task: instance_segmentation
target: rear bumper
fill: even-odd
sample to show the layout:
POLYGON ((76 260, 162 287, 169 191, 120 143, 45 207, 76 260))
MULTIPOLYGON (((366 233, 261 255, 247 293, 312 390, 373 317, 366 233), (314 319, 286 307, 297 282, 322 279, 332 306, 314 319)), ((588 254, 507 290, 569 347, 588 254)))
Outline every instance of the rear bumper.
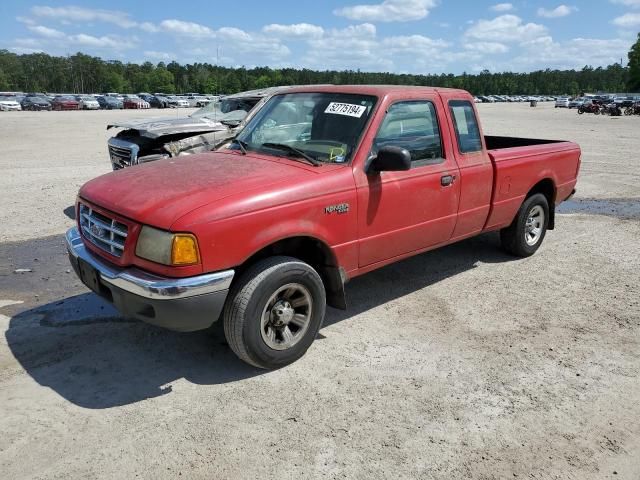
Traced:
POLYGON ((77 228, 73 227, 66 233, 66 244, 71 265, 78 276, 86 286, 113 304, 121 313, 164 328, 179 331, 193 331, 207 328, 218 319, 222 311, 234 273, 230 270, 185 278, 170 278, 153 275, 133 267, 124 269, 109 264, 86 249, 77 228))

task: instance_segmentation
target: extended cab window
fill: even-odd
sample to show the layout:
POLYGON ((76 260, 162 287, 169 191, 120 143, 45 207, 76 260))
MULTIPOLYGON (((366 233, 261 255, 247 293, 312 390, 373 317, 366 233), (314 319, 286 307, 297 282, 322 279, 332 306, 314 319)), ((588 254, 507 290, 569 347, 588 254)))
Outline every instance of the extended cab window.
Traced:
POLYGON ((407 149, 410 153, 413 162, 441 163, 443 160, 441 139, 435 109, 432 103, 428 101, 409 101, 396 103, 390 106, 374 141, 373 149, 374 153, 386 146, 394 146, 407 149))
POLYGON ((449 105, 455 128, 460 153, 468 153, 482 151, 482 146, 478 124, 473 107, 470 102, 461 100, 451 100, 449 105))

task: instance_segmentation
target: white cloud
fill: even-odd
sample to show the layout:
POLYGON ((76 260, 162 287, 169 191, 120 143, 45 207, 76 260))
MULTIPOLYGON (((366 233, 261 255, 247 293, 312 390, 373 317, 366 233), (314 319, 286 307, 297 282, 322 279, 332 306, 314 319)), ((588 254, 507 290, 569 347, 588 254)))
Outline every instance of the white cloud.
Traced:
POLYGON ((263 27, 262 31, 265 33, 283 37, 319 38, 324 34, 324 30, 322 27, 306 23, 300 23, 298 24, 285 25, 279 24, 270 24, 263 27))
POLYGON ((215 35, 214 31, 210 28, 197 23, 184 21, 175 19, 168 19, 162 21, 160 24, 160 30, 170 33, 182 36, 197 38, 214 37, 215 35))
POLYGON ((122 37, 111 35, 107 35, 98 37, 84 33, 70 35, 64 32, 46 27, 37 25, 38 26, 28 26, 29 30, 36 34, 40 38, 18 38, 14 40, 14 44, 20 48, 41 51, 57 52, 57 54, 61 54, 66 53, 84 48, 89 48, 119 52, 124 50, 136 48, 139 40, 135 37, 122 37))
POLYGON ((429 11, 437 5, 437 0, 385 0, 381 3, 377 4, 368 4, 358 5, 336 9, 333 13, 338 16, 342 16, 353 20, 362 21, 395 22, 400 22, 418 20, 427 17, 429 11))
POLYGON ((505 12, 510 11, 514 9, 513 5, 510 3, 498 3, 489 8, 496 12, 505 12))
POLYGON ((618 4, 634 8, 640 8, 640 0, 609 0, 614 4, 618 4))
POLYGON ((17 21, 26 25, 36 25, 37 22, 34 20, 30 18, 22 16, 17 16, 16 19, 17 21))
POLYGON ((439 71, 446 65, 464 55, 450 50, 451 45, 444 40, 431 38, 421 35, 401 35, 386 37, 380 37, 375 26, 369 23, 363 23, 340 29, 328 29, 321 38, 308 40, 309 49, 303 54, 303 62, 305 67, 320 69, 354 70, 359 69, 367 71, 388 71, 397 73, 439 71))
POLYGON ((44 53, 44 50, 41 48, 18 47, 17 47, 11 47, 10 50, 11 51, 16 54, 20 55, 27 54, 40 53, 44 53))
POLYGON ((116 11, 97 9, 93 9, 76 6, 53 7, 45 6, 35 6, 31 8, 32 14, 39 17, 44 17, 66 22, 85 22, 100 21, 117 25, 124 28, 131 28, 137 26, 137 22, 133 21, 128 13, 116 11))
POLYGON ((50 38, 66 38, 66 33, 40 25, 28 25, 28 29, 34 33, 43 37, 50 38))
POLYGON ((537 11, 537 15, 541 17, 548 18, 558 18, 562 17, 567 16, 576 11, 578 11, 577 7, 569 6, 562 4, 555 8, 551 9, 539 8, 537 11))
POLYGON ((143 52, 145 58, 148 59, 158 60, 165 61, 169 61, 175 59, 176 55, 172 53, 165 52, 159 51, 148 50, 143 52))
POLYGON ((42 43, 41 39, 29 38, 18 38, 14 40, 14 43, 20 46, 21 47, 28 47, 32 48, 41 47, 42 43))
POLYGON ((253 40, 252 36, 248 33, 240 29, 233 27, 222 27, 217 32, 219 37, 235 42, 241 43, 242 42, 250 42, 253 40))
POLYGON ((621 57, 625 56, 630 46, 631 42, 621 39, 603 39, 575 38, 565 42, 548 42, 541 50, 540 45, 534 45, 532 53, 546 60, 551 64, 559 68, 580 68, 586 65, 608 65, 620 61, 621 57))
POLYGON ((475 51, 484 54, 495 54, 506 53, 510 49, 505 45, 498 42, 475 42, 473 43, 465 43, 464 46, 465 49, 475 51))
POLYGON ((309 48, 304 57, 306 65, 312 68, 325 69, 356 69, 360 68, 367 69, 390 69, 393 64, 378 54, 378 43, 376 37, 376 27, 368 23, 352 25, 342 29, 331 29, 321 38, 309 40, 309 48))
POLYGON ((640 13, 627 13, 623 15, 615 18, 611 23, 617 26, 625 28, 631 28, 640 26, 640 13))
POLYGON ((91 35, 80 33, 82 34, 72 35, 67 38, 72 46, 88 46, 101 49, 105 48, 110 49, 127 49, 132 48, 136 45, 133 42, 120 38, 109 36, 96 37, 91 35))
POLYGON ((410 35, 408 36, 400 36, 388 37, 381 40, 382 45, 390 50, 390 53, 399 53, 422 52, 427 53, 436 49, 443 49, 449 47, 449 43, 440 39, 433 39, 420 35, 410 35))
POLYGON ((156 33, 160 31, 160 27, 156 25, 149 22, 144 22, 139 25, 140 29, 148 33, 156 33))
POLYGON ((522 42, 529 41, 547 34, 547 28, 543 25, 532 23, 524 24, 521 18, 514 15, 509 14, 496 17, 492 20, 480 20, 474 23, 465 33, 465 37, 477 40, 502 43, 507 42, 522 42))

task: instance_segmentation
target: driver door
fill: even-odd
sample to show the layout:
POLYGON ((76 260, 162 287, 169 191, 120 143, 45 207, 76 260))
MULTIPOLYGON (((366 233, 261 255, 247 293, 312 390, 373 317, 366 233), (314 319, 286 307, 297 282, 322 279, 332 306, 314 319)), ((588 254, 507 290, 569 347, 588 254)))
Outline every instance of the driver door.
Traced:
POLYGON ((451 238, 456 224, 460 190, 459 173, 454 157, 446 155, 444 145, 450 145, 448 129, 441 129, 438 123, 437 107, 440 98, 433 96, 427 99, 400 101, 391 104, 387 109, 386 115, 371 145, 371 154, 375 155, 379 149, 385 146, 395 146, 405 148, 411 153, 412 161, 411 170, 395 172, 366 173, 361 169, 355 170, 358 200, 359 252, 359 268, 366 267, 446 242, 451 238))

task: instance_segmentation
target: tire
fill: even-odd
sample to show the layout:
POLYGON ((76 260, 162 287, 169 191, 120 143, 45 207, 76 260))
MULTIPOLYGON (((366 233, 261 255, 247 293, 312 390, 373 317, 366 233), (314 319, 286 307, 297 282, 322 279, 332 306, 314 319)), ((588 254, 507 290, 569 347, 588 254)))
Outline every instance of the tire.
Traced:
POLYGON ((526 199, 521 206, 515 218, 510 226, 501 230, 500 232, 502 247, 510 254, 521 257, 528 257, 534 254, 543 242, 547 229, 549 217, 549 207, 547 199, 543 194, 537 193, 526 199))
POLYGON ((276 369, 292 363, 302 357, 316 337, 324 318, 326 306, 326 295, 323 283, 319 275, 310 265, 292 257, 278 256, 259 261, 245 272, 232 287, 224 307, 223 316, 225 337, 234 353, 243 361, 257 367, 267 369, 276 369))

